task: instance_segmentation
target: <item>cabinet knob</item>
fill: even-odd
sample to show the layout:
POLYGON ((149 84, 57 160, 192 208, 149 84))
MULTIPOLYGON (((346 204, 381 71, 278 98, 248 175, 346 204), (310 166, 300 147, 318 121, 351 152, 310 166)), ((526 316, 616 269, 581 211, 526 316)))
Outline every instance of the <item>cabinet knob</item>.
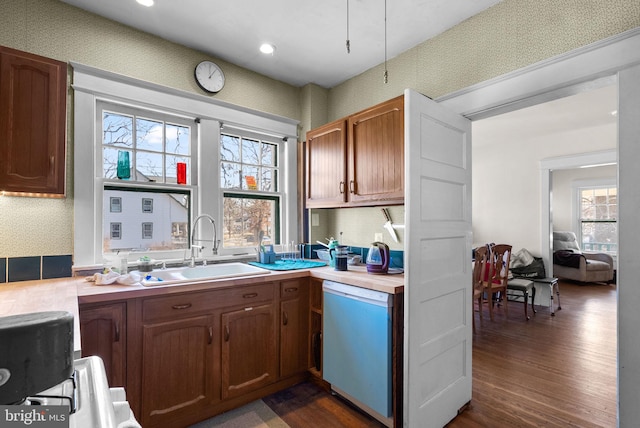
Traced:
POLYGON ((354 180, 350 180, 349 185, 349 190, 351 194, 354 194, 355 192, 355 182, 354 180))
POLYGON ((288 325, 288 315, 286 311, 284 312, 283 313, 283 325, 288 325))
POLYGON ((228 342, 230 334, 229 327, 228 325, 225 325, 225 329, 224 336, 225 341, 228 342))
POLYGON ((343 181, 341 181, 339 185, 339 192, 340 194, 344 194, 345 192, 345 182, 343 181))
POLYGON ((290 293, 298 291, 298 287, 290 287, 285 289, 285 292, 290 293))
POLYGON ((120 340, 120 328, 119 321, 116 321, 114 325, 115 334, 114 341, 115 342, 119 342, 120 340))
POLYGON ((247 294, 243 294, 243 298, 253 298, 258 296, 258 293, 245 293, 247 294))
POLYGON ((209 335, 208 340, 208 344, 212 344, 213 340, 213 327, 211 326, 209 326, 208 331, 209 335))

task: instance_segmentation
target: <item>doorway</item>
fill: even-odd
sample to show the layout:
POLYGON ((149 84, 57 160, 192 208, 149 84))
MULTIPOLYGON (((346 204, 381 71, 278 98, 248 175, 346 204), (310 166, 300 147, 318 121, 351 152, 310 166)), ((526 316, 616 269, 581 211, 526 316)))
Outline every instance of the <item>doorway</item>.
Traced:
MULTIPOLYGON (((514 244, 514 251, 524 248, 543 258, 550 275, 551 259, 549 234, 553 229, 552 220, 564 230, 573 230, 571 200, 563 201, 555 195, 555 204, 552 198, 553 190, 566 196, 570 190, 553 187, 552 171, 579 169, 572 177, 584 179, 597 176, 598 169, 581 169, 586 166, 615 162, 617 146, 617 117, 613 114, 617 109, 617 85, 614 79, 610 78, 575 88, 576 93, 543 103, 473 122, 473 221, 474 245, 489 242, 505 242, 514 244), (495 179, 500 179, 500 195, 496 195, 495 179)), ((617 172, 610 177, 615 179, 617 172)))

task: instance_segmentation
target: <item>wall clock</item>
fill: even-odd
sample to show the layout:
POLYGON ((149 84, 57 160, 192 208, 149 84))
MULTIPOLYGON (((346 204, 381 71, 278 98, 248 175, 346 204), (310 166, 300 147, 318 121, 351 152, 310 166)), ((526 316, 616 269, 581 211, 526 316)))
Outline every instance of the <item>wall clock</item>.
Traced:
POLYGON ((211 93, 217 93, 224 87, 225 81, 225 77, 220 67, 216 64, 210 61, 201 61, 195 68, 194 75, 197 83, 204 91, 211 93))

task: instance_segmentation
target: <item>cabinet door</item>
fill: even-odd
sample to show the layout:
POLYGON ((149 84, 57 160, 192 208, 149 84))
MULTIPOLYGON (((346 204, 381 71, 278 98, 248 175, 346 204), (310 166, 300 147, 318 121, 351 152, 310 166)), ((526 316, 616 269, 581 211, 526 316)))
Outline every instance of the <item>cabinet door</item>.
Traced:
POLYGON ((110 387, 125 386, 126 360, 126 325, 125 321, 126 303, 118 303, 101 306, 91 307, 81 307, 79 312, 82 350, 82 356, 98 355, 103 360, 107 375, 108 382, 110 387))
POLYGON ((310 333, 308 338, 309 360, 308 366, 312 375, 322 378, 322 338, 323 294, 322 290, 323 280, 318 278, 309 278, 309 303, 310 307, 309 316, 309 331, 310 333))
POLYGON ((349 117, 348 126, 349 130, 348 147, 348 180, 349 202, 353 204, 372 205, 390 203, 402 203, 404 199, 404 98, 401 96, 349 117))
POLYGON ((275 323, 274 309, 272 303, 260 306, 244 308, 222 314, 222 347, 221 351, 222 369, 222 399, 240 396, 247 392, 276 381, 276 371, 277 373, 276 356, 275 323))
POLYGON ((145 427, 160 426, 164 427, 179 423, 187 425, 199 421, 198 413, 214 402, 214 316, 203 315, 170 322, 143 325, 142 401, 142 417, 141 424, 145 427))
POLYGON ((308 132, 306 144, 306 206, 310 208, 340 206, 346 201, 347 189, 345 180, 346 176, 346 120, 339 120, 308 132))
POLYGON ((0 189, 9 192, 26 192, 64 195, 66 119, 67 67, 65 63, 0 46, 0 189))
POLYGON ((309 335, 308 322, 308 287, 303 284, 303 280, 292 280, 281 283, 281 298, 283 299, 280 304, 280 376, 284 377, 305 371, 308 363, 308 339, 309 335))

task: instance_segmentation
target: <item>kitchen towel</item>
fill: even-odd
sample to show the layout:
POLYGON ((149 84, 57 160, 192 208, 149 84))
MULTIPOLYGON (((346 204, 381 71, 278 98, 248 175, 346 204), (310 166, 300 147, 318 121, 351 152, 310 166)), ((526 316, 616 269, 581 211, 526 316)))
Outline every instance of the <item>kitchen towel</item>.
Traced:
POLYGON ((97 285, 106 285, 110 284, 117 283, 124 285, 132 285, 139 284, 142 279, 140 275, 133 273, 123 275, 110 269, 103 272, 105 273, 95 273, 94 275, 86 277, 86 281, 93 282, 97 285))

